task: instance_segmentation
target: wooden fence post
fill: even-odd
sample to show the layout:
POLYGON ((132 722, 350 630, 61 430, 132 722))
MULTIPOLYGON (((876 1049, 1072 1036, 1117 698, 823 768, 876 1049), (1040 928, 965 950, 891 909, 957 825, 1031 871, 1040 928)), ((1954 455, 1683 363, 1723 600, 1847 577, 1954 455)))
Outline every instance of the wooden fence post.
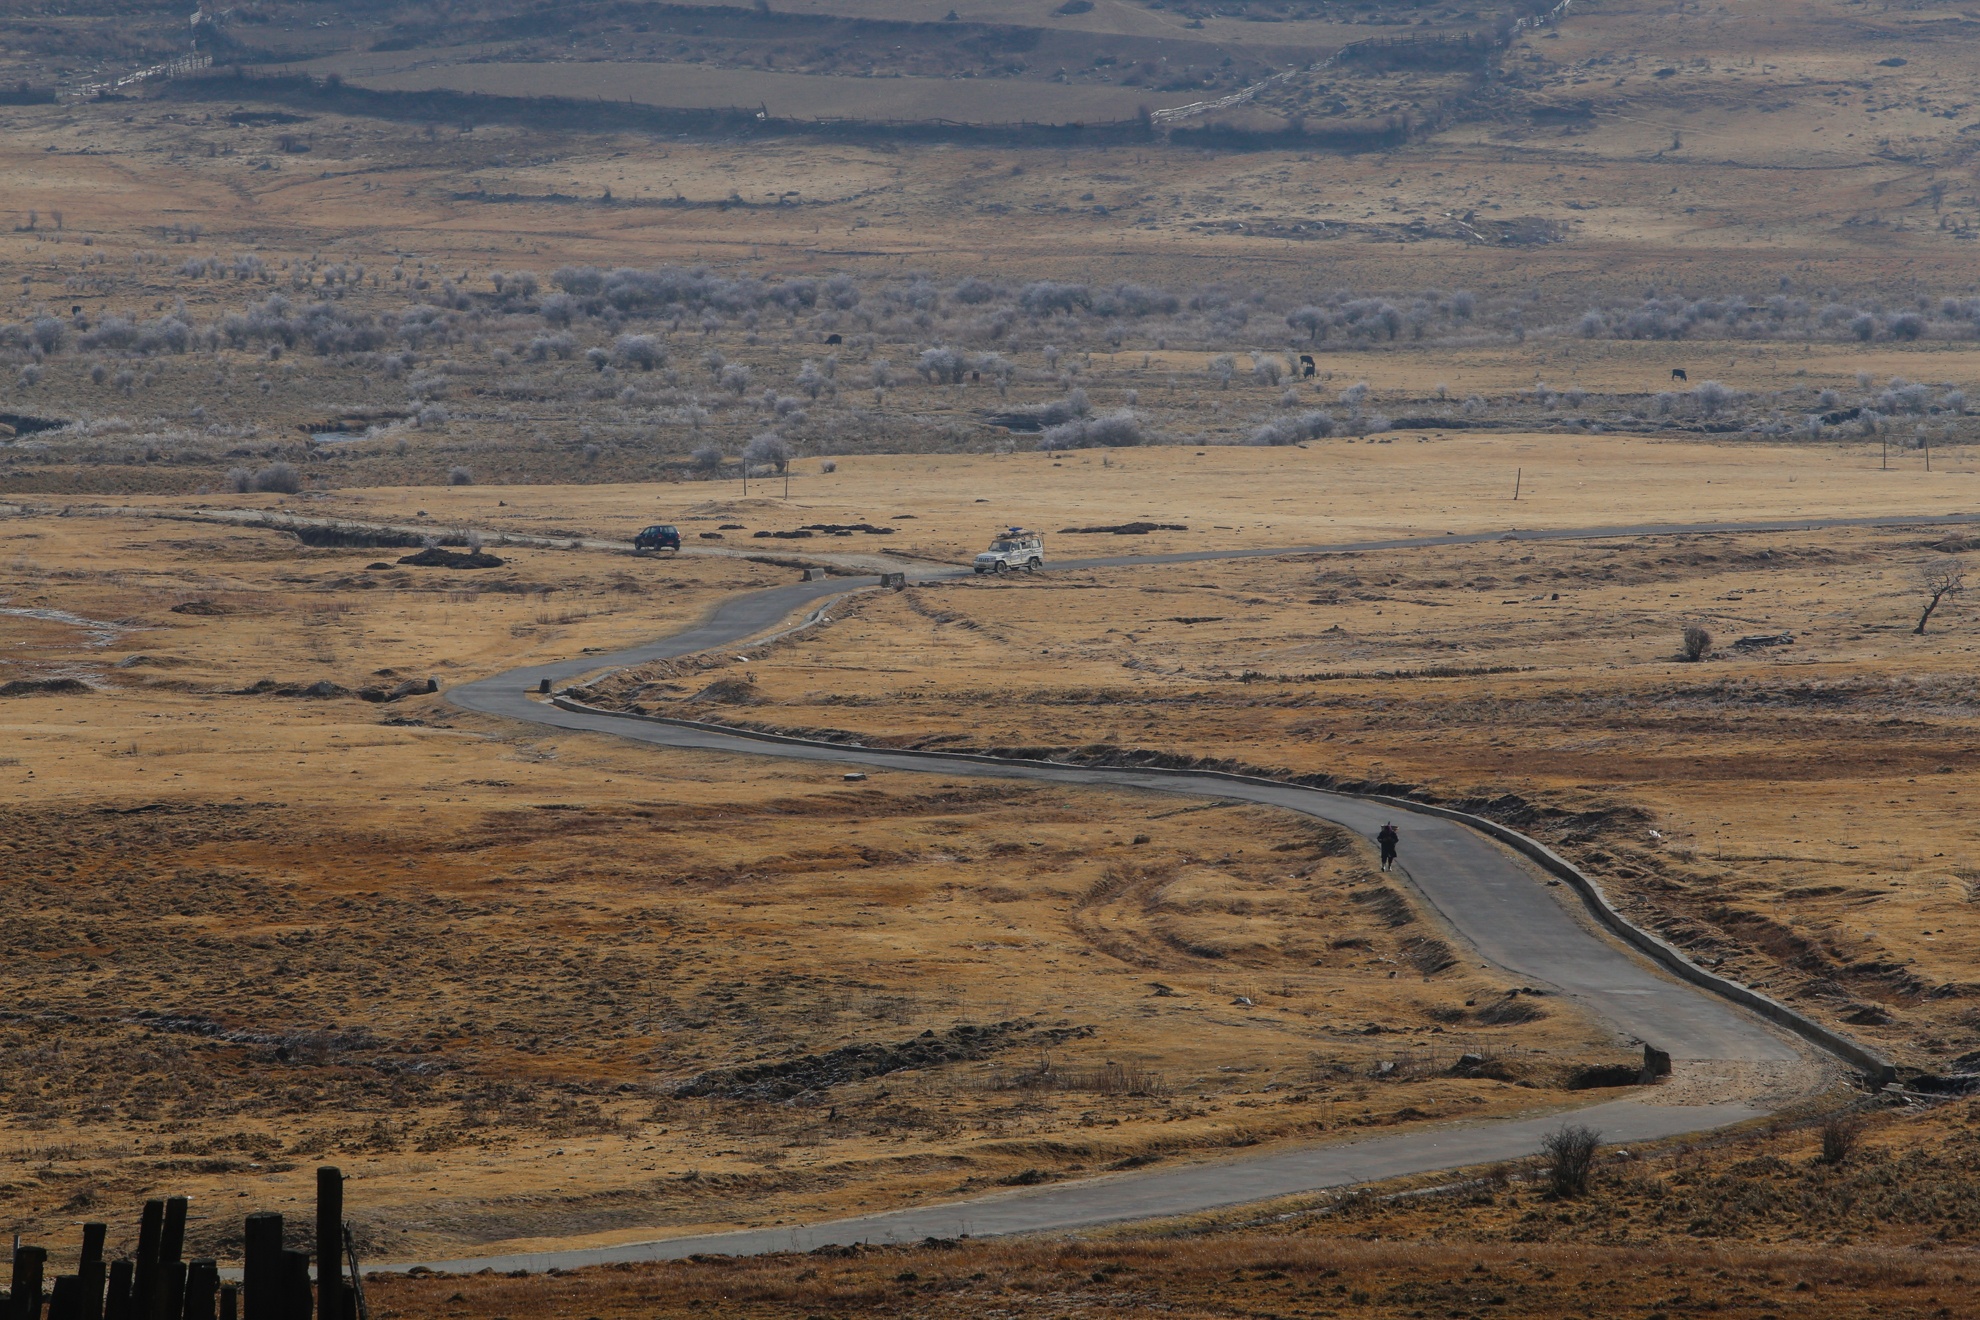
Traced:
POLYGON ((310 1255, 305 1251, 284 1250, 281 1255, 279 1293, 275 1315, 276 1320, 312 1320, 313 1304, 310 1276, 310 1255))
POLYGON ((63 1275, 55 1278, 49 1295, 48 1320, 78 1320, 80 1310, 81 1282, 80 1277, 63 1275))
POLYGON ((336 1166, 322 1166, 317 1169, 316 1235, 318 1315, 322 1320, 341 1320, 344 1314, 341 1264, 343 1255, 343 1176, 336 1166))
POLYGON ((108 1288, 104 1303, 103 1320, 134 1320, 131 1303, 134 1274, 134 1263, 128 1257, 111 1262, 108 1272, 108 1288))
POLYGON ((134 1268, 130 1312, 131 1320, 152 1320, 152 1302, 156 1289, 160 1245, 164 1229, 165 1203, 161 1200, 147 1200, 144 1205, 141 1217, 139 1243, 134 1268))
POLYGON ((15 1247, 13 1257, 8 1320, 41 1320, 43 1275, 47 1253, 45 1248, 24 1245, 15 1247))
POLYGON ((281 1308, 279 1303, 283 1248, 283 1216, 274 1212, 258 1212, 247 1217, 245 1226, 244 1267, 241 1291, 248 1320, 279 1320, 281 1308))
POLYGON ((100 1223, 84 1223, 79 1270, 81 1294, 78 1314, 81 1320, 104 1320, 105 1267, 103 1257, 103 1250, 107 1233, 107 1225, 100 1223))
POLYGON ((219 1283, 216 1260, 203 1258, 194 1260, 188 1265, 182 1315, 184 1320, 215 1320, 215 1306, 219 1283))
POLYGON ((235 1283, 225 1283, 220 1288, 220 1320, 239 1320, 239 1291, 235 1283))
POLYGON ((158 1246, 153 1287, 145 1312, 146 1320, 179 1320, 186 1273, 182 1259, 189 1198, 179 1196, 166 1199, 158 1246))

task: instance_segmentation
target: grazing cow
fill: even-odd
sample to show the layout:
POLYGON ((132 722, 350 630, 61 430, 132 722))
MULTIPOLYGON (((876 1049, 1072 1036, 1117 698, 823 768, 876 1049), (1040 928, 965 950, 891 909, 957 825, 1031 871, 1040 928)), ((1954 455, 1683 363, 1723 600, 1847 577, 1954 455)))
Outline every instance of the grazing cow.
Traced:
POLYGON ((1302 354, 1299 358, 1302 378, 1312 378, 1316 373, 1316 366, 1314 358, 1307 354, 1302 354))
POLYGON ((1671 370, 1671 380, 1680 380, 1688 382, 1688 375, 1685 369, 1680 368, 1671 370))
POLYGON ((837 345, 842 344, 842 336, 836 332, 827 336, 824 342, 828 345, 837 345))

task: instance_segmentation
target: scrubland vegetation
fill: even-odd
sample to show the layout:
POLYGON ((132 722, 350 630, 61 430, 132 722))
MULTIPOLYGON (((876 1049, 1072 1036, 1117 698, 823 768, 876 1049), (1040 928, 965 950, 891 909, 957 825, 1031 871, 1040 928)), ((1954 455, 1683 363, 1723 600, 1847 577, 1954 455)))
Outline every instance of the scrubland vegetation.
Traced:
POLYGON ((381 270, 353 262, 161 259, 140 252, 133 269, 92 292, 175 300, 153 319, 40 311, 0 329, 0 352, 17 376, 15 438, 0 461, 0 483, 16 491, 201 491, 481 480, 684 480, 747 468, 781 471, 791 457, 880 451, 1064 449, 1162 443, 1284 445, 1400 430, 1565 428, 1593 433, 1675 431, 1818 441, 1885 436, 1908 448, 1971 439, 1963 389, 1871 374, 1744 391, 1708 378, 1675 390, 1631 391, 1539 381, 1517 392, 1375 389, 1348 374, 1416 353, 1508 353, 1539 342, 1682 341, 1692 348, 1976 341, 1980 303, 1951 298, 1871 311, 1791 297, 1663 300, 1528 327, 1545 309, 1434 289, 1391 297, 1273 293, 1231 285, 1176 291, 1129 283, 728 276, 703 267, 448 271, 403 258, 381 270))

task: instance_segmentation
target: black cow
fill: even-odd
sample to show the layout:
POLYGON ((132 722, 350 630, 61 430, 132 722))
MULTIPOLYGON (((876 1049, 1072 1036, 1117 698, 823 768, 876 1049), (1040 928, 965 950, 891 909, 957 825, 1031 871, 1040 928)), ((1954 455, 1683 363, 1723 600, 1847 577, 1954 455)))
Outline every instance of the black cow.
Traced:
POLYGON ((1671 370, 1671 380, 1680 380, 1688 382, 1688 375, 1685 369, 1680 368, 1671 370))
POLYGON ((1312 378, 1316 373, 1316 366, 1314 358, 1307 354, 1301 354, 1299 360, 1302 378, 1312 378))
POLYGON ((827 336, 824 342, 828 345, 837 345, 842 344, 842 336, 836 332, 827 336))

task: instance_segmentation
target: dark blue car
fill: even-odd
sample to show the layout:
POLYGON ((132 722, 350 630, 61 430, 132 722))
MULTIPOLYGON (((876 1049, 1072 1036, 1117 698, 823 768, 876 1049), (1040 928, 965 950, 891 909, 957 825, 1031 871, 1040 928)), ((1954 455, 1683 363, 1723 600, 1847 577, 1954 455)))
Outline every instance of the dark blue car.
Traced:
POLYGON ((653 525, 644 529, 636 536, 633 544, 636 550, 671 550, 678 551, 681 547, 681 537, 677 528, 671 525, 653 525))

